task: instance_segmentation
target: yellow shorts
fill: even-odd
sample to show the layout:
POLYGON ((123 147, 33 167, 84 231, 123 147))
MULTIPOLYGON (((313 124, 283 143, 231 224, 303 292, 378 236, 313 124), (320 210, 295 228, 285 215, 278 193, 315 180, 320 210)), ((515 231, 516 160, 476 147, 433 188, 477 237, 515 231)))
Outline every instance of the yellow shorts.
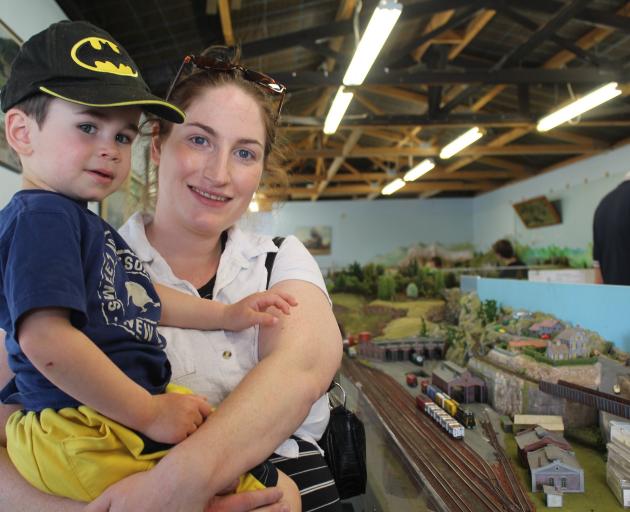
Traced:
MULTIPOLYGON (((91 501, 113 484, 132 474, 152 469, 168 451, 164 450, 144 454, 145 441, 135 432, 115 422, 86 406, 58 410, 46 409, 38 413, 18 411, 11 415, 6 426, 8 455, 22 476, 35 487, 44 492, 82 501, 91 501)), ((256 467, 251 473, 241 476, 236 492, 259 489, 275 485, 277 478, 273 465, 256 467)), ((191 393, 187 389, 170 384, 166 392, 191 393)))

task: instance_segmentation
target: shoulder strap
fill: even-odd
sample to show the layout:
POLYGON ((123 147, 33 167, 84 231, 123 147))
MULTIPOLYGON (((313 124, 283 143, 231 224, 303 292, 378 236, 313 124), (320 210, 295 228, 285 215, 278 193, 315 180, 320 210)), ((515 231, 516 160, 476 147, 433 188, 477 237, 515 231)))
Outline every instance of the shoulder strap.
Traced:
MULTIPOLYGON (((270 281, 271 274, 276 256, 277 256, 277 252, 268 252, 266 258, 265 262, 265 266, 267 270, 267 276, 266 289, 268 289, 270 281)), ((285 238, 286 237, 274 237, 273 241, 276 247, 280 248, 285 238)))

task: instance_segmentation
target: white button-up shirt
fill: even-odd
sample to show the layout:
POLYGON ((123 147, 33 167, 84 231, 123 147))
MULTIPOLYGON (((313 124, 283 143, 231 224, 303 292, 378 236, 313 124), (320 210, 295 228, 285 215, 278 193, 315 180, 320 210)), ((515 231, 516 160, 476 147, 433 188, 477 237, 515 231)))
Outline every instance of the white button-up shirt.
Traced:
MULTIPOLYGON (((172 382, 185 386, 197 393, 206 396, 211 404, 218 404, 234 389, 243 378, 259 361, 257 326, 238 332, 228 331, 203 331, 160 326, 159 331, 167 340, 166 351, 172 367, 172 382)), ((264 264, 268 252, 278 252, 274 264, 269 287, 281 281, 292 279, 304 280, 318 286, 330 301, 322 275, 316 262, 297 238, 290 236, 285 239, 279 251, 271 237, 243 231, 236 227, 229 229, 226 245, 220 259, 213 293, 214 299, 227 304, 234 303, 249 295, 266 289, 267 271, 264 264)), ((144 225, 152 220, 136 212, 125 224, 119 232, 142 261, 153 280, 192 295, 198 296, 197 289, 190 283, 175 276, 166 261, 148 242, 144 225)), ((304 422, 293 435, 314 444, 321 437, 329 419, 328 397, 324 395, 314 403, 304 422)), ((297 443, 290 439, 282 443, 274 452, 286 457, 297 457, 299 452, 297 443)))

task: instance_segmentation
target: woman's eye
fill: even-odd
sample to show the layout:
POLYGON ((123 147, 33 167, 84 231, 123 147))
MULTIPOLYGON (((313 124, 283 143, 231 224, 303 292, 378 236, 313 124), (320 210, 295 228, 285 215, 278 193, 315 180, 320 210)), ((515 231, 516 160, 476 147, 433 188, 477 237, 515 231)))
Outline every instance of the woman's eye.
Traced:
POLYGON ((88 123, 84 123, 79 125, 79 129, 84 132, 88 134, 90 134, 95 133, 96 129, 97 128, 93 125, 88 123))
POLYGON ((194 136, 190 139, 193 144, 198 145, 206 145, 208 141, 207 140, 205 137, 199 136, 194 136))
POLYGON ((242 159, 253 159, 255 155, 250 151, 246 149, 241 149, 237 150, 237 156, 242 159))

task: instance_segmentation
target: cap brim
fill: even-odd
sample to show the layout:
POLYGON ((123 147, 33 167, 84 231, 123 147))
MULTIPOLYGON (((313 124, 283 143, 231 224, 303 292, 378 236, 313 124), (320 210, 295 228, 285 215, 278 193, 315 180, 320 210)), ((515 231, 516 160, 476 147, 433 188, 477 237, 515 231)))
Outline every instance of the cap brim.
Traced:
POLYGON ((85 84, 81 86, 74 85, 70 86, 54 86, 54 90, 48 87, 40 86, 39 91, 70 102, 95 107, 137 106, 168 121, 176 123, 183 123, 185 119, 185 113, 174 105, 145 91, 132 90, 127 87, 113 86, 99 90, 97 98, 94 87, 86 87, 85 84))

